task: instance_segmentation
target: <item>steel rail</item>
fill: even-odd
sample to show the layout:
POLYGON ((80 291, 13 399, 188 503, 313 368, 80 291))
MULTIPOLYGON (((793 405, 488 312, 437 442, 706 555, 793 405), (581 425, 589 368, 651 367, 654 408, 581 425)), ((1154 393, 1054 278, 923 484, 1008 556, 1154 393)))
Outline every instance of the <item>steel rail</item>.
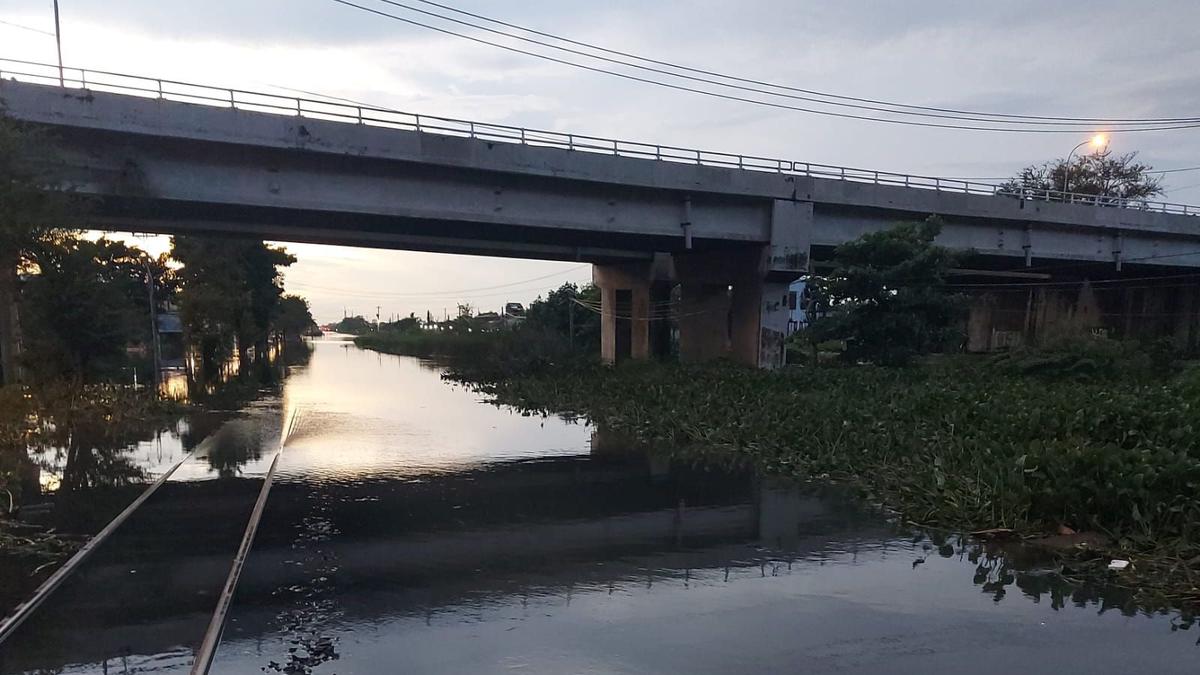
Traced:
POLYGON ((20 606, 0 624, 0 647, 55 590, 84 562, 146 501, 153 495, 182 464, 194 455, 194 451, 188 453, 174 464, 113 519, 38 587, 31 598, 20 606))
POLYGON ((233 560, 224 586, 199 648, 196 653, 190 675, 207 675, 210 671, 217 653, 236 591, 240 576, 250 552, 272 487, 278 464, 288 440, 298 424, 300 409, 294 407, 281 432, 279 447, 266 474, 257 499, 251 513, 237 552, 233 560))
POLYGON ((190 675, 205 675, 210 672, 218 648, 222 638, 228 614, 231 607, 241 573, 252 546, 271 488, 282 451, 280 447, 273 460, 261 488, 238 550, 235 556, 216 608, 207 628, 200 646, 196 653, 190 675))
POLYGON ((279 114, 538 147, 548 147, 629 158, 699 165, 956 193, 1006 197, 1024 200, 1134 209, 1200 217, 1200 206, 1151 200, 1081 194, 1052 189, 1008 188, 998 185, 951 178, 884 171, 672 146, 429 115, 368 105, 190 83, 184 81, 73 67, 65 68, 61 83, 58 66, 30 61, 0 58, 0 80, 26 78, 31 82, 87 91, 99 91, 250 111, 279 114))

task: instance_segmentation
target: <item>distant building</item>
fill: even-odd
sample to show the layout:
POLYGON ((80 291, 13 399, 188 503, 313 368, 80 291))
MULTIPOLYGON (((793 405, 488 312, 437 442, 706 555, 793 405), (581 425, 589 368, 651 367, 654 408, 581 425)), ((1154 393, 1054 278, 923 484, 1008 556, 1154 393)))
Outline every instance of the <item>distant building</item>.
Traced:
POLYGON ((808 315, 807 311, 809 306, 806 282, 802 280, 797 280, 792 282, 789 288, 788 299, 789 317, 787 333, 792 334, 808 325, 808 315))
POLYGON ((519 324, 525 319, 526 311, 522 303, 510 302, 505 304, 502 315, 502 319, 503 325, 507 328, 512 328, 519 324))
POLYGON ((167 311, 156 315, 158 337, 162 368, 181 368, 184 364, 185 350, 182 319, 177 312, 167 311))
POLYGON ((481 330, 495 330, 501 327, 504 321, 501 315, 496 312, 481 312, 474 317, 481 330))

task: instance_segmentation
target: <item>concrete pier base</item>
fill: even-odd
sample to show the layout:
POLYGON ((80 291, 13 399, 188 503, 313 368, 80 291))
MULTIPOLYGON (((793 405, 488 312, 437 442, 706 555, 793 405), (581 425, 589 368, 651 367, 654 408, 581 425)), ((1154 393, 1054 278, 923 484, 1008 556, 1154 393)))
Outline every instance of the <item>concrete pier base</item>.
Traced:
POLYGON ((656 259, 655 261, 593 266, 593 281, 601 292, 601 356, 604 363, 613 364, 632 359, 643 360, 661 354, 665 348, 659 334, 668 319, 666 309, 671 287, 668 259, 656 259))
POLYGON ((970 300, 967 328, 967 351, 986 352, 1024 345, 1044 346, 1087 334, 1114 338, 1149 341, 1166 338, 1171 340, 1175 349, 1191 354, 1200 349, 1200 285, 1190 283, 1181 285, 1169 279, 1156 283, 1145 279, 1127 284, 1110 281, 1093 284, 1085 280, 1029 289, 1002 289, 976 294, 970 300))
POLYGON ((766 272, 767 252, 763 246, 718 253, 684 253, 675 255, 675 268, 681 287, 679 314, 679 348, 681 361, 700 361, 718 358, 730 358, 738 362, 765 368, 777 368, 784 364, 784 346, 788 317, 787 295, 789 282, 773 280, 766 272))
POLYGON ((679 335, 679 357, 682 362, 695 362, 727 357, 730 350, 730 290, 728 284, 688 280, 680 283, 680 301, 678 317, 679 335))

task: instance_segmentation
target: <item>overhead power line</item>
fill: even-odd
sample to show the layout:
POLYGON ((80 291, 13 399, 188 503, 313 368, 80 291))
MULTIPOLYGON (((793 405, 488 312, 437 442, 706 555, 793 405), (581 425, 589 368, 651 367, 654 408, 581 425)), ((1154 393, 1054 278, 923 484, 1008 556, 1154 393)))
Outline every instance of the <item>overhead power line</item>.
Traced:
MULTIPOLYGON (((602 56, 485 26, 425 10, 394 0, 376 0, 385 4, 504 37, 604 62, 671 77, 743 91, 832 106, 922 118, 930 118, 993 123, 1020 124, 1072 127, 1081 131, 1090 130, 1091 126, 1081 127, 1082 122, 1041 118, 1011 120, 982 113, 959 113, 916 111, 886 107, 876 104, 849 103, 806 95, 800 95, 768 90, 761 87, 729 83, 707 77, 699 77, 619 59, 602 56)), ((1168 122, 1200 122, 1200 118, 1144 121, 1111 121, 1105 126, 1138 126, 1168 122)), ((714 73, 715 77, 739 81, 748 81, 741 78, 732 78, 714 73)), ((609 50, 589 45, 589 48, 613 53, 609 50)), ((633 56, 632 58, 649 62, 664 63, 633 56)), ((672 68, 683 69, 678 65, 666 64, 672 68)))
POLYGON ((56 37, 53 32, 48 31, 37 28, 0 19, 0 24, 6 25, 15 28, 37 33, 51 37, 56 37))
MULTIPOLYGON (((721 73, 621 51, 504 21, 430 0, 414 0, 417 2, 497 25, 584 48, 686 72, 754 85, 754 87, 734 87, 741 89, 783 96, 776 92, 764 91, 761 87, 804 94, 793 98, 827 104, 901 114, 964 119, 983 117, 980 121, 997 122, 1007 120, 1030 123, 1060 123, 1076 125, 1080 123, 1125 124, 1148 124, 1200 121, 1200 117, 1116 118, 1106 117, 1075 117, 998 113, 916 105, 870 98, 847 96, 721 73), (837 101, 850 101, 856 104, 841 103, 837 101)), ((608 58, 551 44, 420 9, 395 0, 377 0, 383 3, 504 36, 588 57, 659 73, 727 86, 735 86, 703 78, 697 78, 608 58)))
MULTIPOLYGON (((1072 121, 1079 123, 1171 123, 1175 121, 1191 121, 1200 119, 1195 117, 1179 118, 1075 118, 1058 115, 1036 115, 1005 113, 993 113, 951 108, 940 108, 932 106, 916 106, 910 103, 900 103, 856 96, 848 96, 783 84, 770 83, 760 79, 741 77, 684 65, 603 47, 593 43, 581 41, 497 19, 428 0, 415 0, 422 4, 492 23, 558 41, 606 53, 690 72, 777 89, 845 101, 849 101, 916 110, 963 115, 984 115, 991 118, 1004 118, 1020 120, 1049 120, 1072 121)), ((389 5, 404 6, 398 2, 387 1, 389 5)))
MULTIPOLYGON (((886 118, 817 109, 717 92, 686 85, 667 82, 586 64, 504 44, 404 17, 381 10, 345 0, 331 0, 336 3, 372 14, 488 46, 580 69, 642 83, 732 101, 823 116, 908 126, 977 131, 1020 133, 1080 133, 1080 128, 1027 128, 1004 126, 984 126, 886 118)), ((1200 122, 1189 122, 1191 123, 1151 126, 1125 127, 1110 129, 1114 133, 1121 133, 1145 131, 1159 131, 1200 128, 1200 122)), ((1005 120, 994 120, 998 125, 1005 120)))
POLYGON ((1187 167, 1171 169, 1147 171, 1146 173, 1157 174, 1162 174, 1186 172, 1195 171, 1200 170, 1200 166, 1193 166, 1191 167, 1187 167))

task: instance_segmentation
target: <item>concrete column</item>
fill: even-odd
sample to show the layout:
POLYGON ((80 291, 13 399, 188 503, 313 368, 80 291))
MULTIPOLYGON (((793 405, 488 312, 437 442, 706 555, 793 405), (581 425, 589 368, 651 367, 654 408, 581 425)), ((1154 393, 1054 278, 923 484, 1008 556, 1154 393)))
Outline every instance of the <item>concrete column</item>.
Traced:
POLYGON ((650 287, 651 283, 649 262, 617 265, 593 265, 593 280, 601 292, 601 356, 604 363, 613 364, 629 359, 644 359, 649 357, 650 287))
POLYGON ((767 245, 728 246, 719 250, 687 251, 674 254, 675 269, 681 288, 679 327, 680 358, 684 361, 698 361, 724 357, 761 368, 777 368, 784 364, 784 344, 789 314, 787 300, 790 283, 807 269, 813 207, 810 203, 774 200, 771 213, 772 241, 767 245))
POLYGON ((1200 286, 1191 285, 1180 289, 1179 304, 1179 313, 1174 333, 1177 347, 1190 355, 1195 354, 1200 346, 1200 286))
POLYGON ((992 346, 993 318, 994 298, 989 294, 977 294, 970 301, 967 325, 967 351, 971 353, 983 353, 991 350, 992 346))
POLYGON ((1190 355, 1196 355, 1200 348, 1200 286, 1192 285, 1185 289, 1190 300, 1185 307, 1180 323, 1181 327, 1179 332, 1180 346, 1190 355))
POLYGON ((695 362, 725 357, 729 354, 730 297, 728 284, 718 283, 707 283, 693 279, 681 280, 680 305, 678 315, 680 361, 695 362))
POLYGON ((681 287, 681 302, 679 310, 679 347, 681 361, 701 361, 727 357, 746 364, 767 368, 783 366, 784 348, 788 316, 787 299, 789 283, 765 278, 763 267, 766 252, 762 246, 725 252, 677 254, 675 259, 681 287))
POLYGON ((770 369, 784 366, 784 343, 789 315, 787 300, 790 283, 772 282, 755 278, 733 284, 730 301, 731 351, 733 358, 740 362, 770 369))

